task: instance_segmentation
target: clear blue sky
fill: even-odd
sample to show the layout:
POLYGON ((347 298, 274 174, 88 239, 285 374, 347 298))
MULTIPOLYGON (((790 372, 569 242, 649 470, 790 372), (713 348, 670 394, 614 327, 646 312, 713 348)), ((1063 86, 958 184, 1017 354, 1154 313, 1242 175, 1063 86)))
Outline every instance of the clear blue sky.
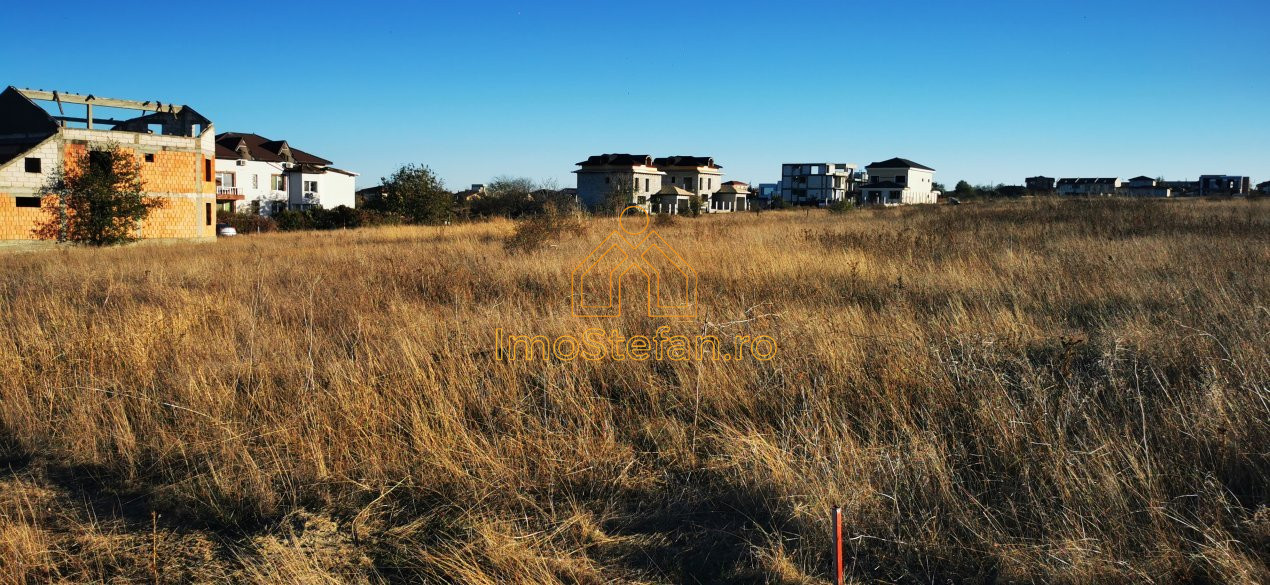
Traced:
POLYGON ((189 104, 215 121, 217 130, 255 132, 328 158, 361 174, 359 186, 371 185, 403 162, 427 163, 454 189, 505 173, 573 184, 573 163, 601 152, 713 155, 730 178, 762 183, 777 179, 781 162, 869 162, 900 155, 937 168, 938 182, 1020 183, 1025 176, 1164 176, 1180 180, 1210 173, 1247 174, 1257 181, 1270 180, 1270 7, 1266 0, 1213 1, 787 2, 556 2, 540 1, 404 2, 129 4, 21 2, 6 7, 0 40, 0 84, 189 104))

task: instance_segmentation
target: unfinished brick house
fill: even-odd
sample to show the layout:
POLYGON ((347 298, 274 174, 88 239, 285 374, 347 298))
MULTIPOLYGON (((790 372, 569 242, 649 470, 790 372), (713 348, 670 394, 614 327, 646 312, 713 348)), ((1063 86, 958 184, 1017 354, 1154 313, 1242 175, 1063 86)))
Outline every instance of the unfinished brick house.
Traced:
POLYGON ((215 133, 210 121, 189 107, 153 101, 125 100, 9 87, 0 93, 0 245, 31 243, 36 239, 32 232, 43 218, 41 189, 66 159, 95 145, 114 144, 134 154, 141 163, 143 185, 148 195, 162 199, 165 205, 151 213, 138 229, 138 236, 147 239, 214 239, 216 193, 214 179, 215 133))

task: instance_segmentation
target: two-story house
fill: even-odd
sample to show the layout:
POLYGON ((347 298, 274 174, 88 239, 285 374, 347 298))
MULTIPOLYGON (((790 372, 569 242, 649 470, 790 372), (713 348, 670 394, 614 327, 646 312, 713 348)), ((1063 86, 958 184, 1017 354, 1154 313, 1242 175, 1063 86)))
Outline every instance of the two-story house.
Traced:
POLYGON ((356 207, 355 180, 357 174, 330 166, 331 161, 292 147, 284 140, 270 140, 257 134, 229 132, 216 135, 216 179, 217 199, 221 209, 266 214, 272 214, 285 209, 302 210, 315 207, 332 208, 341 206, 356 207))
POLYGON ((1120 178, 1060 178, 1057 183, 1057 191, 1059 195, 1070 196, 1108 196, 1117 194, 1123 184, 1120 178))
POLYGON ((721 187, 723 174, 722 167, 716 164, 712 157, 679 155, 675 156, 654 158, 653 165, 665 174, 663 182, 682 189, 698 197, 703 202, 703 207, 707 207, 711 196, 721 187))
POLYGON ((934 189, 934 169, 907 159, 897 157, 867 165, 868 182, 860 187, 859 203, 863 205, 871 204, 890 205, 913 204, 930 204, 937 203, 940 192, 934 189))
POLYGON ((588 208, 600 208, 609 203, 647 205, 651 197, 661 191, 666 173, 658 169, 649 155, 615 153, 590 156, 587 160, 576 163, 580 168, 572 172, 577 175, 577 196, 582 205, 588 208))

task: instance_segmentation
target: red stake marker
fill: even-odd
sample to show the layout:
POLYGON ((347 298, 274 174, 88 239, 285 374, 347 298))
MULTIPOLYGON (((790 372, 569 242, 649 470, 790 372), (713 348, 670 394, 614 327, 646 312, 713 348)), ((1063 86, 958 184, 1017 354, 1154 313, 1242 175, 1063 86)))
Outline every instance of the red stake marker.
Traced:
POLYGON ((842 527, 842 509, 838 506, 834 506, 833 513, 835 557, 834 582, 837 585, 844 585, 844 567, 843 550, 842 527))

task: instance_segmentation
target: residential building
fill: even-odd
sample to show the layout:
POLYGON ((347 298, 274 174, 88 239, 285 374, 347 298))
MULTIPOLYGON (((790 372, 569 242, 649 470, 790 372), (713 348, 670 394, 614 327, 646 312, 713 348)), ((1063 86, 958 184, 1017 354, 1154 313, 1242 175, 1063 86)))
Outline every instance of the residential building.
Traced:
POLYGON ((1159 184, 1158 180, 1145 176, 1139 176, 1122 183, 1120 193, 1125 195, 1139 197, 1172 197, 1172 190, 1165 186, 1159 184))
POLYGON ((1055 191, 1055 179, 1050 177, 1040 176, 1030 177, 1025 179, 1025 189, 1031 193, 1051 193, 1055 191))
POLYGON ((21 244, 37 240, 33 232, 47 216, 41 205, 53 202, 43 194, 43 188, 65 162, 95 148, 111 144, 134 155, 140 165, 140 176, 146 196, 164 201, 136 228, 136 236, 145 239, 215 239, 214 134, 212 122, 188 106, 9 87, 0 93, 0 243, 21 244), (94 116, 94 107, 109 108, 110 112, 130 112, 136 116, 120 120, 94 116))
POLYGON ((701 156, 679 156, 654 158, 653 164, 659 170, 665 173, 663 182, 679 187, 699 197, 704 207, 707 207, 712 194, 722 186, 722 167, 716 164, 712 158, 701 156))
POLYGON ((937 202, 940 192, 934 189, 934 169, 907 159, 897 157, 867 165, 868 181, 860 187, 859 203, 864 204, 900 205, 905 204, 931 204, 937 202))
POLYGON ((457 192, 455 195, 456 201, 465 202, 484 198, 487 192, 486 184, 472 184, 469 189, 457 192))
POLYGON ((285 209, 302 210, 317 207, 327 208, 356 206, 355 173, 330 166, 331 161, 292 147, 284 140, 270 140, 257 134, 230 132, 216 135, 216 186, 218 202, 223 210, 271 214, 285 209))
POLYGON ((749 185, 741 181, 729 181, 722 184, 713 195, 703 210, 712 213, 722 213, 748 210, 750 194, 749 185))
POLYGON ((782 177, 780 185, 780 196, 785 203, 800 205, 824 205, 844 200, 853 196, 856 165, 847 163, 787 163, 782 165, 782 177))
POLYGON ((1158 185, 1169 188, 1173 196, 1194 196, 1198 194, 1199 190, 1199 181, 1159 181, 1158 185))
POLYGON ((687 211, 693 194, 684 188, 669 184, 664 184, 651 198, 648 202, 648 212, 653 213, 664 213, 673 214, 687 211))
POLYGON ((1058 180, 1057 185, 1058 195, 1066 195, 1109 196, 1117 193, 1122 184, 1120 178, 1063 178, 1058 180))
POLYGON ((760 183, 757 190, 754 195, 757 200, 769 205, 772 199, 780 195, 780 183, 760 183))
POLYGON ((1198 191, 1200 196, 1246 195, 1250 192, 1251 182, 1250 177, 1242 176, 1217 175, 1200 175, 1199 180, 1199 187, 1198 191))
POLYGON ((661 191, 666 173, 656 167, 650 155, 615 154, 593 155, 586 160, 576 163, 580 168, 574 172, 577 176, 577 193, 582 205, 588 208, 601 208, 609 201, 620 200, 627 204, 648 205, 649 198, 661 191))
POLYGON ((1256 185, 1257 191, 1264 195, 1265 194, 1270 194, 1270 181, 1266 181, 1256 185))

